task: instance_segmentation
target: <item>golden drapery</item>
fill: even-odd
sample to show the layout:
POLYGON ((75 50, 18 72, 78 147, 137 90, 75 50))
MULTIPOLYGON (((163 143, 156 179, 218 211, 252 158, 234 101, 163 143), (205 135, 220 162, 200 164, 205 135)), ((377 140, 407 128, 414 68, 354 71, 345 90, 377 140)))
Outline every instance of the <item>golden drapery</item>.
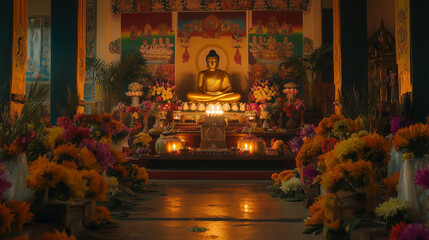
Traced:
POLYGON ((76 89, 82 104, 78 109, 78 113, 82 113, 84 109, 83 105, 84 93, 85 76, 86 54, 85 42, 86 36, 86 0, 78 0, 78 20, 77 27, 78 25, 77 38, 77 72, 76 77, 77 75, 76 89))
POLYGON ((395 0, 395 29, 396 59, 398 66, 398 74, 399 90, 400 96, 408 92, 412 92, 412 85, 410 75, 410 60, 411 62, 410 53, 410 17, 409 0, 395 0))
POLYGON ((28 23, 27 12, 27 0, 13 0, 13 24, 12 61, 10 92, 10 109, 11 115, 20 115, 22 110, 25 99, 26 70, 27 48, 27 27, 28 23))
POLYGON ((334 0, 333 3, 333 46, 334 74, 335 96, 335 113, 339 114, 341 111, 339 103, 339 94, 342 88, 342 77, 341 54, 341 35, 340 4, 340 0, 334 0))

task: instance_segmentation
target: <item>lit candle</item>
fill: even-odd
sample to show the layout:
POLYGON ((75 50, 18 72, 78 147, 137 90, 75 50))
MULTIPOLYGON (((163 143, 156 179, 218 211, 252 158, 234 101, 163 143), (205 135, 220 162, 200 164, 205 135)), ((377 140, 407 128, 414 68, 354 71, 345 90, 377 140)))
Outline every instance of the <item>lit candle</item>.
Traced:
POLYGON ((175 144, 173 144, 171 150, 171 154, 176 154, 177 153, 177 149, 175 144))
POLYGON ((242 153, 245 154, 249 154, 250 150, 249 152, 248 144, 246 143, 245 142, 244 149, 242 149, 242 153))

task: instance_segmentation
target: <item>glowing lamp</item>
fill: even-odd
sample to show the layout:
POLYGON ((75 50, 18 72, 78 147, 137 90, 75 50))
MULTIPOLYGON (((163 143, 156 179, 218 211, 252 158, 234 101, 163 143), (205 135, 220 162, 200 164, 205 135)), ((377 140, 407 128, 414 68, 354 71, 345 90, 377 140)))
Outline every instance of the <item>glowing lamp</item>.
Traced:
POLYGON ((179 150, 180 149, 184 147, 182 140, 175 136, 174 135, 168 136, 161 135, 157 140, 155 144, 155 150, 158 154, 162 155, 171 154, 177 154, 179 150))
POLYGON ((262 138, 258 138, 254 136, 250 135, 238 141, 238 143, 237 147, 242 150, 243 153, 246 153, 258 155, 264 155, 265 153, 265 149, 266 145, 264 140, 262 138))

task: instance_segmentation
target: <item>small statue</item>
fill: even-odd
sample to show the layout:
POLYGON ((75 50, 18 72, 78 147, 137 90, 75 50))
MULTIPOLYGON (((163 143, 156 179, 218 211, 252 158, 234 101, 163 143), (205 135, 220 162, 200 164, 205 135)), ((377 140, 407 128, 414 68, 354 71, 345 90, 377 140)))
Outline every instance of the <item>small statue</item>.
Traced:
POLYGON ((230 75, 226 72, 222 70, 218 69, 219 57, 215 50, 210 50, 209 54, 206 56, 206 60, 208 69, 199 72, 198 77, 198 88, 199 92, 191 92, 187 93, 187 99, 202 102, 235 102, 240 100, 241 94, 232 92, 232 87, 230 81, 230 75))

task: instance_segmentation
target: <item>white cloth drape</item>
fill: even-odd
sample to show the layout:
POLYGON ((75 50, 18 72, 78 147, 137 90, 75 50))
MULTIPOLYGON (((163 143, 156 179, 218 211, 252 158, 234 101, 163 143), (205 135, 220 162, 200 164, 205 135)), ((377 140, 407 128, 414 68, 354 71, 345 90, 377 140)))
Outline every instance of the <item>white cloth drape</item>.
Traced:
POLYGON ((406 159, 403 164, 401 169, 399 182, 398 185, 398 197, 407 201, 411 204, 411 209, 409 212, 407 217, 415 221, 425 222, 429 220, 429 204, 428 206, 429 189, 424 190, 422 187, 415 184, 415 174, 418 169, 421 169, 425 166, 429 164, 429 158, 415 158, 413 159, 406 159))
POLYGON ((391 157, 388 166, 388 175, 390 178, 393 174, 393 172, 400 172, 403 163, 402 161, 402 157, 403 153, 401 152, 397 152, 392 146, 391 153, 391 157))
POLYGON ((29 176, 29 172, 27 160, 25 153, 22 153, 3 162, 5 168, 8 172, 8 176, 7 180, 13 185, 7 190, 5 195, 7 199, 11 200, 26 201, 31 201, 34 195, 34 191, 33 191, 27 187, 27 176, 29 176))

